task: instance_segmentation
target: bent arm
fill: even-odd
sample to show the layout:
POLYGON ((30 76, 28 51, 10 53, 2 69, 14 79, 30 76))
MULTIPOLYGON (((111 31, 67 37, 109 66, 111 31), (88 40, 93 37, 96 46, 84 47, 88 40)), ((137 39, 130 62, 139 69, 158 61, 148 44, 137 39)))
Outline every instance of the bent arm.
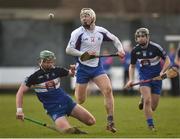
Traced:
POLYGON ((169 67, 171 62, 170 61, 169 55, 168 57, 167 55, 163 66, 161 71, 162 75, 169 67))
POLYGON ((124 87, 126 89, 131 88, 129 87, 133 87, 131 86, 132 84, 134 79, 135 65, 131 64, 129 66, 129 80, 124 87))
POLYGON ((66 53, 73 56, 78 56, 78 57, 82 55, 84 53, 72 47, 67 47, 66 49, 66 53))

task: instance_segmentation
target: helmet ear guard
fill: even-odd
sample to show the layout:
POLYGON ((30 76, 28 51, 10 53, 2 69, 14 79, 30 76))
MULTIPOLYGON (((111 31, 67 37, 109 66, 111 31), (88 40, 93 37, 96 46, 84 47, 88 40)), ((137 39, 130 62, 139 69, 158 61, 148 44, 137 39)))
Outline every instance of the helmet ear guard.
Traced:
POLYGON ((140 28, 136 30, 135 35, 135 40, 137 43, 137 37, 141 35, 146 35, 144 36, 149 37, 150 34, 148 29, 146 28, 140 28))

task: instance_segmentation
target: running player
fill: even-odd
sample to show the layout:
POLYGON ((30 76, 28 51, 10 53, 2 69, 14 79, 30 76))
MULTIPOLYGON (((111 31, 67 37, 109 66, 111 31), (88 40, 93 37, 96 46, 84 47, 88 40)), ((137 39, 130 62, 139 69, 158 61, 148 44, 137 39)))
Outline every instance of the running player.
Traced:
POLYGON ((39 62, 39 66, 40 68, 26 79, 21 85, 16 95, 16 103, 17 111, 16 115, 17 119, 24 120, 24 115, 22 107, 23 103, 23 94, 29 90, 29 88, 33 88, 35 91, 38 98, 42 103, 44 108, 55 123, 57 129, 62 132, 67 133, 73 133, 77 134, 86 133, 76 128, 72 127, 67 120, 65 116, 71 116, 77 119, 87 125, 91 125, 95 124, 95 118, 84 108, 78 104, 75 103, 71 98, 60 86, 60 81, 61 77, 71 75, 69 76, 74 76, 75 72, 75 66, 71 65, 69 70, 65 69, 66 68, 56 67, 55 64, 55 56, 53 52, 46 50, 40 52, 39 62))
MULTIPOLYGON (((149 30, 146 28, 140 28, 136 30, 135 36, 135 40, 137 43, 136 47, 134 47, 131 53, 131 62, 129 68, 129 80, 126 85, 125 88, 129 88, 133 82, 134 78, 135 65, 136 63, 138 64, 138 68, 140 80, 144 80, 152 78, 163 74, 169 66, 170 64, 170 60, 166 53, 160 45, 150 41, 149 30), (165 60, 163 66, 161 66, 161 59, 165 60)), ((149 128, 150 129, 154 131, 155 129, 153 119, 153 111, 155 111, 158 105, 161 90, 162 86, 162 81, 151 81, 153 82, 140 84, 140 92, 142 96, 142 98, 139 105, 139 108, 144 110, 144 112, 146 119, 147 124, 149 128)))
POLYGON ((77 79, 76 81, 75 96, 77 100, 77 102, 81 104, 85 101, 87 93, 86 94, 86 89, 89 81, 91 80, 97 85, 104 96, 104 102, 105 108, 107 112, 107 130, 109 130, 116 133, 116 129, 115 129, 113 117, 114 113, 114 100, 112 90, 112 88, 110 80, 107 75, 103 69, 102 65, 99 58, 95 58, 90 60, 84 61, 80 61, 80 56, 85 53, 88 53, 88 55, 99 55, 103 40, 104 41, 108 41, 113 42, 114 46, 118 49, 117 53, 121 58, 124 57, 125 53, 121 43, 117 37, 109 32, 109 31, 102 27, 98 26, 95 25, 96 17, 96 15, 94 11, 90 8, 83 8, 80 13, 80 18, 82 26, 76 29, 71 33, 71 37, 68 44, 66 49, 66 53, 77 57, 77 76, 76 74, 77 79))
POLYGON ((174 63, 180 67, 180 47, 179 47, 176 54, 174 62, 176 62, 174 63))

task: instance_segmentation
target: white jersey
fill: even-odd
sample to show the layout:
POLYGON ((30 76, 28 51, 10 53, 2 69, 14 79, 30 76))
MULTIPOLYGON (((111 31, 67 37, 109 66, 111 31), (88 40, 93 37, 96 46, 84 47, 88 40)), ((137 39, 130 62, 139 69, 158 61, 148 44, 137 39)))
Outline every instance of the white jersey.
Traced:
MULTIPOLYGON (((87 51, 90 52, 95 52, 97 56, 98 54, 99 56, 101 47, 103 41, 111 41, 113 42, 115 46, 121 44, 119 40, 116 36, 110 33, 109 31, 102 27, 96 26, 95 25, 95 29, 91 31, 89 30, 87 30, 82 26, 78 28, 71 33, 71 37, 68 44, 67 48, 73 48, 83 53, 87 51)), ((90 60, 85 61, 81 61, 79 57, 78 60, 81 64, 86 65, 91 67, 95 67, 98 66, 99 60, 99 58, 95 58, 90 60)))

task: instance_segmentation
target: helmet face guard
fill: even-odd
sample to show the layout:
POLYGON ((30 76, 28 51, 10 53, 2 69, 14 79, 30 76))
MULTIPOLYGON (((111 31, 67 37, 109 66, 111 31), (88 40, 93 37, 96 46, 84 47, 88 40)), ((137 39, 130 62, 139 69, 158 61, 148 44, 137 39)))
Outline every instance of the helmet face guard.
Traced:
POLYGON ((87 28, 91 28, 89 27, 93 24, 95 24, 96 19, 96 15, 94 11, 90 8, 83 8, 80 13, 80 19, 82 19, 82 17, 86 15, 90 16, 91 20, 91 24, 90 25, 84 24, 83 26, 87 28))
POLYGON ((147 36, 145 37, 149 38, 149 30, 146 28, 140 28, 136 30, 135 35, 135 40, 137 43, 137 38, 140 36, 147 36))
POLYGON ((43 61, 46 60, 44 61, 49 60, 55 60, 56 58, 54 53, 50 51, 46 50, 44 50, 40 52, 40 54, 39 59, 43 61))

